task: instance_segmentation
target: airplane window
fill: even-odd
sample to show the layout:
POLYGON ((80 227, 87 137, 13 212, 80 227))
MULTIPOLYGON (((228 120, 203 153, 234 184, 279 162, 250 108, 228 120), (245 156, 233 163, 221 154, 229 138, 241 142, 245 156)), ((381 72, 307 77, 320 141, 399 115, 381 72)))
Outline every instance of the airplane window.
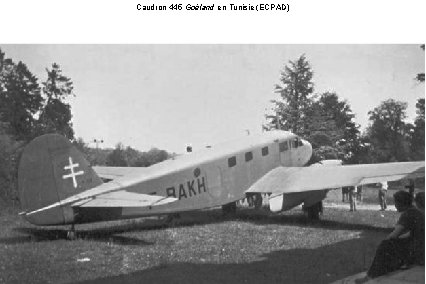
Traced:
POLYGON ((253 155, 252 152, 246 152, 245 155, 245 161, 247 162, 253 159, 253 155))
POLYGON ((236 164, 236 158, 235 156, 228 159, 228 166, 230 167, 234 167, 236 164))
POLYGON ((263 147, 261 151, 262 151, 262 156, 264 156, 268 155, 268 147, 266 146, 267 147, 263 147))
POLYGON ((291 141, 292 146, 291 144, 292 148, 297 148, 298 146, 298 140, 296 137, 295 139, 291 141))
POLYGON ((280 143, 279 144, 279 151, 282 152, 288 150, 288 145, 287 141, 285 141, 280 143))
POLYGON ((298 146, 303 146, 303 143, 301 139, 298 139, 298 146))

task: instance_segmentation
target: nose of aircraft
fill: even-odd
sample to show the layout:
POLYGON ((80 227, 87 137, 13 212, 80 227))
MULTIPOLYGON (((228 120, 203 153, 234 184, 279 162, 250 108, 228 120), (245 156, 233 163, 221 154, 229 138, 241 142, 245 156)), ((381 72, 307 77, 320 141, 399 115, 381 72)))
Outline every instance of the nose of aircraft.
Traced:
POLYGON ((303 164, 304 164, 308 163, 312 155, 312 145, 307 141, 302 139, 303 145, 303 155, 302 153, 303 164))

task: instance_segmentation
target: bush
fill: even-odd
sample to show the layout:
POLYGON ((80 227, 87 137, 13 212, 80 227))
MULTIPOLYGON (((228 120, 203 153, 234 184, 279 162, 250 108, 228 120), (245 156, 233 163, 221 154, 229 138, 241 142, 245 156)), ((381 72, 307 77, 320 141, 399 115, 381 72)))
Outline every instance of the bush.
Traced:
POLYGON ((15 205, 19 202, 19 196, 17 188, 17 179, 18 165, 20 154, 22 151, 22 143, 17 141, 11 136, 7 134, 0 132, 0 197, 5 203, 15 205))

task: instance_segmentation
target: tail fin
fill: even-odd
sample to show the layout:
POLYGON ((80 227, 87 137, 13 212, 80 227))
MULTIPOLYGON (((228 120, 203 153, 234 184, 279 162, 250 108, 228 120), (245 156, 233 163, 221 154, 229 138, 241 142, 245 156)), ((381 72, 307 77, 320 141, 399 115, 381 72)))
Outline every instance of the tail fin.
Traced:
MULTIPOLYGON (((18 175, 18 184, 21 206, 25 212, 30 212, 60 201, 66 198, 102 184, 101 180, 90 166, 83 156, 65 137, 55 134, 46 134, 35 139, 28 144, 24 150, 20 160, 18 175)), ((74 219, 73 210, 69 207, 63 206, 52 208, 26 217, 31 223, 39 225, 54 225, 70 223, 74 219)))

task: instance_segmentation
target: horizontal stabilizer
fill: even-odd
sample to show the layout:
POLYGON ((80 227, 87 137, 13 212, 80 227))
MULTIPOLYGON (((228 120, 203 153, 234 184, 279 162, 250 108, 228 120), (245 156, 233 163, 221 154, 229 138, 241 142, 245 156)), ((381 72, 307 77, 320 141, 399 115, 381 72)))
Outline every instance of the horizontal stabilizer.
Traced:
POLYGON ((110 167, 94 166, 93 169, 96 173, 99 176, 104 179, 113 180, 127 176, 131 176, 136 175, 140 177, 144 176, 145 172, 147 172, 148 168, 144 167, 110 167))
POLYGON ((177 198, 152 195, 123 191, 113 192, 104 194, 96 197, 89 200, 83 200, 79 202, 72 204, 72 207, 145 207, 156 206, 166 204, 178 200, 177 198))
POLYGON ((179 200, 176 198, 145 194, 130 192, 123 190, 119 190, 117 191, 109 192, 91 196, 85 195, 83 199, 80 195, 73 196, 62 201, 54 203, 48 206, 26 213, 27 216, 53 208, 67 205, 73 207, 105 207, 103 208, 112 207, 120 207, 124 208, 129 207, 150 207, 162 205, 179 200))

